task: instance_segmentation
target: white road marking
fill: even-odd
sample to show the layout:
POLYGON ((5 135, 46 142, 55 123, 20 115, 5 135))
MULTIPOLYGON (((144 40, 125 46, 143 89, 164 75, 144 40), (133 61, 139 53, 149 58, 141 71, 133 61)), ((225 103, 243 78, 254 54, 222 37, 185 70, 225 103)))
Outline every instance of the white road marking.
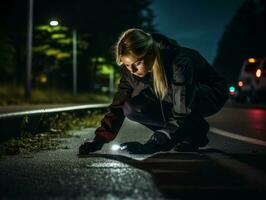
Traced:
POLYGON ((247 142, 253 144, 264 146, 266 146, 266 141, 261 140, 257 139, 244 136, 243 136, 233 133, 219 129, 212 127, 211 126, 210 131, 216 134, 231 138, 242 141, 247 142))
POLYGON ((86 104, 86 105, 68 106, 53 108, 47 108, 37 109, 25 111, 11 112, 0 114, 0 119, 5 118, 11 117, 15 117, 27 115, 39 114, 46 113, 63 112, 69 111, 73 111, 83 109, 100 108, 105 108, 110 104, 86 104))

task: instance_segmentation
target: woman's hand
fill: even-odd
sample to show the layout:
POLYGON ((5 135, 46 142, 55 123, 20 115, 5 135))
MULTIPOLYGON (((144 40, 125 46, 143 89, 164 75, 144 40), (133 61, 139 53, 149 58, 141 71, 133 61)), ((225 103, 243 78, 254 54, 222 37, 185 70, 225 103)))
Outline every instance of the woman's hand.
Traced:
POLYGON ((147 154, 147 149, 145 149, 144 145, 138 142, 134 141, 135 142, 127 142, 120 145, 120 149, 124 151, 126 151, 131 154, 147 154))
POLYGON ((135 141, 133 142, 127 142, 120 145, 121 149, 122 150, 126 151, 131 154, 150 154, 155 153, 161 151, 167 151, 171 150, 174 146, 174 144, 165 134, 158 131, 155 131, 154 133, 148 141, 144 144, 135 141))
POLYGON ((92 141, 87 141, 82 144, 79 148, 79 155, 85 155, 99 150, 103 147, 104 143, 105 142, 99 141, 94 140, 92 141))

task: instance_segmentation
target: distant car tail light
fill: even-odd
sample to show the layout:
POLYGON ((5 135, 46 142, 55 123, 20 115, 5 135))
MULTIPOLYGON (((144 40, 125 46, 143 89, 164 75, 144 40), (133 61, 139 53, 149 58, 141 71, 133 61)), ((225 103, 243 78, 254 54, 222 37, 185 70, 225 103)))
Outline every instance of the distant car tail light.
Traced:
POLYGON ((255 63, 256 61, 256 59, 254 58, 249 58, 248 61, 250 63, 255 63))
POLYGON ((261 69, 257 69, 256 72, 256 77, 259 78, 260 78, 262 73, 261 69))
POLYGON ((243 81, 238 81, 238 85, 239 87, 243 87, 244 84, 243 81))

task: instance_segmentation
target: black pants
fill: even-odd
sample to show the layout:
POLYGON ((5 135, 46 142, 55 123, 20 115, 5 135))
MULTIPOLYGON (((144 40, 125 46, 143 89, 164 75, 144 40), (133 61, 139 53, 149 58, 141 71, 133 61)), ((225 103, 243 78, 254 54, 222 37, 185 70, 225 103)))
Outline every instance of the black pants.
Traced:
MULTIPOLYGON (((209 129, 209 124, 204 118, 212 115, 218 112, 222 108, 228 97, 227 93, 226 88, 221 89, 219 88, 212 88, 206 85, 197 85, 187 89, 187 100, 188 98, 187 105, 191 110, 191 113, 186 117, 184 119, 182 124, 180 128, 183 133, 182 136, 184 138, 188 137, 195 141, 199 141, 205 138, 209 129), (190 95, 194 97, 193 99, 190 99, 190 95)), ((172 103, 162 101, 162 106, 159 100, 156 100, 156 97, 152 98, 146 98, 151 97, 151 93, 143 91, 143 92, 124 103, 123 109, 124 115, 131 120, 135 121, 145 126, 154 131, 164 128, 164 117, 166 121, 172 116, 172 103), (163 108, 163 114, 161 109, 161 105, 163 108)))

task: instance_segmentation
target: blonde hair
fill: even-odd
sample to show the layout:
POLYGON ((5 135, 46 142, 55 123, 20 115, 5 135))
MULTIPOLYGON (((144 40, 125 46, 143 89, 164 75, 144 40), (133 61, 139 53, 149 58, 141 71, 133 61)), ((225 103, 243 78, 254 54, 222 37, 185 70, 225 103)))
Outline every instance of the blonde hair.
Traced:
POLYGON ((147 33, 140 29, 132 28, 134 29, 129 29, 122 33, 118 40, 118 41, 115 47, 116 61, 118 65, 122 65, 121 58, 123 56, 130 56, 134 57, 138 59, 145 58, 145 66, 151 66, 150 70, 151 70, 153 78, 153 86, 157 97, 162 100, 165 96, 167 92, 168 87, 166 74, 161 59, 158 45, 157 44, 149 33, 147 33))

